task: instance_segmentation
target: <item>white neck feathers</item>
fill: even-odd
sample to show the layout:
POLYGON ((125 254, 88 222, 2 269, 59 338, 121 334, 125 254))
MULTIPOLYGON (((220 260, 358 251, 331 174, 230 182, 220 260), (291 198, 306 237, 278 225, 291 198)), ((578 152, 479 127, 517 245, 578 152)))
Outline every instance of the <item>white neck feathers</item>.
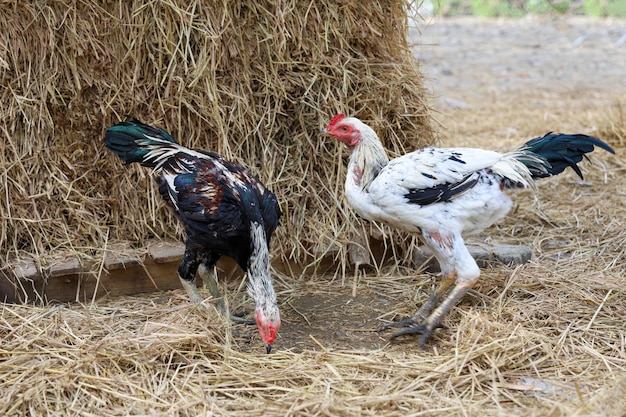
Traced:
POLYGON ((266 317, 271 318, 272 315, 278 315, 277 299, 273 286, 272 279, 270 272, 270 259, 266 236, 263 226, 253 221, 250 228, 251 246, 251 253, 248 264, 248 292, 253 299, 257 308, 264 310, 266 317))
POLYGON ((361 139, 353 148, 349 163, 348 181, 353 181, 356 186, 363 190, 374 180, 382 168, 389 164, 389 159, 377 134, 368 126, 361 123, 359 127, 361 134, 361 139))

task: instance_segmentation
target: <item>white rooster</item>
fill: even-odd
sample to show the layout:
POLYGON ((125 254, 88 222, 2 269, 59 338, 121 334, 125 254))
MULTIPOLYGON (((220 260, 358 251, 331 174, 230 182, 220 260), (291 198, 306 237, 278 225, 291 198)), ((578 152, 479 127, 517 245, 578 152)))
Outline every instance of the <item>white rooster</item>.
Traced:
POLYGON ((469 148, 441 148, 429 147, 401 156, 390 161, 376 132, 358 119, 337 114, 321 132, 322 136, 333 137, 349 146, 351 150, 345 187, 345 195, 350 206, 365 219, 381 222, 420 236, 425 244, 432 250, 440 265, 442 276, 441 284, 416 314, 396 324, 405 328, 395 333, 392 338, 407 334, 421 334, 418 345, 422 348, 435 329, 442 326, 442 321, 452 308, 478 280, 480 271, 464 243, 463 235, 480 232, 505 216, 513 204, 505 191, 511 188, 534 187, 534 179, 557 175, 570 165, 582 179, 582 175, 576 164, 597 146, 614 153, 607 144, 594 137, 578 134, 572 135, 551 133, 531 140, 514 152, 504 154, 488 150, 469 148))

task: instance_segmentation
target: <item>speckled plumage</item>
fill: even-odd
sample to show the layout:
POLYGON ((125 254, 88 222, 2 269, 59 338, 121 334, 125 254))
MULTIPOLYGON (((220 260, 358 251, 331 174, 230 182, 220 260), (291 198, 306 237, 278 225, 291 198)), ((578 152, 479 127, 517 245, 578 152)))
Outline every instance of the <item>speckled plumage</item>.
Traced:
POLYGON ((471 148, 439 148, 429 147, 389 160, 378 136, 370 127, 358 119, 336 115, 322 132, 322 135, 336 138, 351 148, 344 194, 348 203, 362 218, 382 222, 403 230, 420 235, 424 243, 432 250, 440 265, 443 277, 441 286, 415 315, 401 323, 409 328, 395 334, 421 333, 420 346, 424 344, 434 329, 438 327, 451 308, 479 278, 480 270, 464 244, 463 236, 480 232, 505 216, 511 208, 512 202, 506 191, 510 188, 535 187, 534 179, 558 174, 571 165, 580 176, 576 163, 596 145, 612 152, 610 147, 598 139, 584 135, 549 134, 541 138, 535 138, 516 151, 504 154, 487 150, 471 148))
POLYGON ((178 143, 164 130, 133 120, 116 125, 106 130, 105 145, 127 163, 138 162, 153 169, 160 194, 185 227, 185 252, 179 268, 179 275, 184 286, 194 301, 199 301, 200 297, 195 287, 196 273, 201 264, 206 271, 211 271, 221 256, 231 257, 248 275, 250 293, 257 307, 256 318, 259 329, 268 347, 274 340, 281 323, 269 268, 269 249, 271 237, 278 225, 281 212, 275 195, 244 167, 233 163, 214 153, 186 148, 178 143), (263 328, 271 325, 275 331, 270 332, 263 328))

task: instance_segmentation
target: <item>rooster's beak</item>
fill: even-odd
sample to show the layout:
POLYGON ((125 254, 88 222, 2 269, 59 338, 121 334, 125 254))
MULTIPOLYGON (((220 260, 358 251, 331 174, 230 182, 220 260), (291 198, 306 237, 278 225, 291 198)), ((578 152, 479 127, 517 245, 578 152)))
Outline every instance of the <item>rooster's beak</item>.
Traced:
POLYGON ((323 128, 320 132, 320 136, 325 137, 331 137, 330 133, 328 132, 326 128, 323 128))

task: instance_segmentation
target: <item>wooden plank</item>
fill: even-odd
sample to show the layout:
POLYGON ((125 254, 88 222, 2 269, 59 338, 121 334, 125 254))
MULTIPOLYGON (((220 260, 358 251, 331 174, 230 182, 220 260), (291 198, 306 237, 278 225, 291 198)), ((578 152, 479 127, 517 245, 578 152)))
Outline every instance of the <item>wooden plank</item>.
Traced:
MULTIPOLYGON (((0 300, 13 303, 49 301, 68 302, 72 301, 87 302, 104 296, 112 297, 181 288, 177 270, 184 251, 184 246, 181 242, 165 241, 150 242, 147 248, 137 250, 124 243, 111 247, 101 264, 84 265, 75 257, 67 257, 42 269, 38 267, 33 259, 24 259, 14 263, 11 267, 0 270, 0 300)), ((509 245, 468 245, 469 250, 482 268, 493 262, 513 263, 517 264, 527 262, 532 254, 529 246, 509 245)), ((273 264, 276 269, 290 275, 299 275, 305 273, 322 273, 336 269, 336 253, 332 252, 318 259, 300 264, 286 263, 276 259, 273 264)), ((240 282, 244 275, 240 268, 229 258, 224 257, 217 264, 219 282, 240 282)), ((435 271, 439 268, 428 249, 422 247, 415 251, 413 259, 417 265, 425 265, 428 270, 435 271)), ((375 260, 391 256, 383 250, 379 241, 371 238, 370 245, 375 260)), ((202 280, 198 279, 199 286, 202 280)))
POLYGON ((184 253, 185 245, 179 242, 167 241, 155 241, 148 244, 148 251, 149 255, 152 260, 157 263, 161 263, 180 262, 184 253))
POLYGON ((143 261, 136 251, 131 249, 129 245, 124 245, 121 247, 118 245, 106 253, 104 259, 104 268, 109 271, 124 269, 141 266, 143 261))
POLYGON ((33 258, 24 258, 14 261, 12 267, 0 274, 0 299, 6 302, 17 303, 33 302, 43 300, 40 295, 43 291, 44 283, 39 273, 39 270, 33 258))
POLYGON ((70 275, 75 275, 83 273, 83 267, 80 262, 77 258, 72 257, 61 261, 58 261, 48 267, 48 277, 60 277, 70 275))
POLYGON ((176 272, 182 253, 180 244, 164 242, 156 247, 164 248, 157 257, 159 264, 155 263, 146 250, 132 250, 128 244, 123 244, 110 248, 103 261, 104 265, 97 264, 83 265, 77 257, 64 257, 40 270, 32 259, 15 261, 11 268, 0 270, 0 300, 13 303, 42 301, 55 302, 67 302, 71 301, 90 302, 94 297, 127 295, 162 290, 168 290, 181 288, 176 272))

